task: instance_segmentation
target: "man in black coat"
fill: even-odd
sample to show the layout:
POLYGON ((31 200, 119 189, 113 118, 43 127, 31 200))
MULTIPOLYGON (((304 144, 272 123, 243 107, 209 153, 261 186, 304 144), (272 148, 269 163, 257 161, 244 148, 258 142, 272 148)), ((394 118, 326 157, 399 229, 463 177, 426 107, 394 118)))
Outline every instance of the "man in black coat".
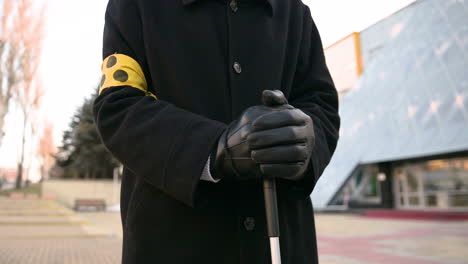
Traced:
POLYGON ((94 104, 94 113, 99 133, 106 146, 124 166, 121 195, 121 212, 123 227, 123 263, 144 263, 263 264, 271 263, 261 180, 265 177, 277 178, 282 261, 286 264, 306 264, 318 263, 314 218, 310 195, 317 181, 330 160, 337 143, 339 124, 337 93, 325 62, 321 40, 307 6, 299 0, 110 0, 106 11, 103 52, 103 77, 99 95, 94 104))

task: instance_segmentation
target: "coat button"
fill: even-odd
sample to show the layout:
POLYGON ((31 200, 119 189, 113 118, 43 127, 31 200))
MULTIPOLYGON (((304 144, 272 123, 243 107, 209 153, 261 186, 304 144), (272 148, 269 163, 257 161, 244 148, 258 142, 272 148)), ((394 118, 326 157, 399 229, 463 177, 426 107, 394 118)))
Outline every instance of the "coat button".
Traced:
POLYGON ((252 217, 246 217, 244 220, 244 227, 246 231, 253 231, 255 227, 255 219, 252 217))
POLYGON ((242 70, 240 63, 236 62, 234 62, 233 67, 234 71, 238 74, 239 74, 243 71, 242 70))
POLYGON ((230 7, 233 12, 236 12, 238 9, 237 1, 235 0, 231 0, 230 3, 230 7))

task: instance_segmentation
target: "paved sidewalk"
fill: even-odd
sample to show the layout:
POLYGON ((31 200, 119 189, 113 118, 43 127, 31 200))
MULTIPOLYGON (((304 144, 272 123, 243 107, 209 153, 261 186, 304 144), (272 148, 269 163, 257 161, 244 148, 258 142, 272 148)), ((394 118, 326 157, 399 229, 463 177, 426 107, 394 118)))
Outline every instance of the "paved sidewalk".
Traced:
MULTIPOLYGON (((321 264, 450 264, 468 264, 468 221, 462 222, 416 221, 378 219, 349 215, 338 215, 316 214, 316 220, 318 237, 320 261, 321 264)), ((79 215, 88 219, 91 224, 121 237, 120 217, 118 213, 83 213, 79 215)))
POLYGON ((62 238, 58 239, 48 238, 43 239, 12 239, 8 240, 0 239, 0 263, 5 264, 116 264, 120 263, 121 257, 121 240, 113 238, 62 238))
MULTIPOLYGON (((14 201, 0 198, 0 264, 120 264, 121 254, 122 234, 120 222, 120 214, 115 212, 77 213, 67 209, 52 201, 14 201)), ((320 264, 468 264, 468 221, 462 222, 415 221, 378 219, 347 215, 339 215, 317 214, 316 219, 320 260, 320 264)))
POLYGON ((416 221, 376 219, 355 216, 333 215, 316 215, 319 244, 319 252, 321 263, 352 264, 468 264, 468 221, 459 222, 416 221))
MULTIPOLYGON (((53 201, 33 200, 11 200, 0 197, 0 264, 115 264, 120 263, 121 255, 121 240, 116 234, 92 225, 88 219, 78 215, 53 201)), ((112 217, 108 221, 113 222, 112 217)))
POLYGON ((84 226, 84 229, 90 232, 103 232, 121 239, 123 235, 121 223, 121 219, 120 212, 81 212, 76 214, 83 218, 87 219, 89 225, 84 226))

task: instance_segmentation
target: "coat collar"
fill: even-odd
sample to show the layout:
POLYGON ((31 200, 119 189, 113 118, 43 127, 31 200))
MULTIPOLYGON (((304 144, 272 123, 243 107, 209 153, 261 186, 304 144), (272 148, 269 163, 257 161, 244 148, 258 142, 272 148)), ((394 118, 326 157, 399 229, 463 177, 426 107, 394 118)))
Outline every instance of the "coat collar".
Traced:
MULTIPOLYGON (((272 13, 273 15, 275 11, 277 6, 277 2, 281 0, 256 0, 258 1, 262 1, 268 4, 270 7, 272 11, 272 13)), ((201 1, 199 0, 181 0, 183 4, 184 5, 188 5, 198 1, 201 1)))

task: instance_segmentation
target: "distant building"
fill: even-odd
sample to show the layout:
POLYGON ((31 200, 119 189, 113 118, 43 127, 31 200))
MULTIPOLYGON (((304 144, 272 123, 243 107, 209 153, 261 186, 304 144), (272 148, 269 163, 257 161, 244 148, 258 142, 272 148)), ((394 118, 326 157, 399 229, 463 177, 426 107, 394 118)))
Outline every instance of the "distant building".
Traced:
POLYGON ((359 33, 354 33, 326 50, 327 61, 341 95, 340 113, 342 120, 339 143, 334 157, 311 195, 315 208, 337 207, 342 208, 378 208, 455 210, 468 211, 468 1, 419 0, 359 33))
POLYGON ((16 180, 17 174, 17 168, 0 168, 0 179, 1 179, 8 182, 13 182, 16 180))
MULTIPOLYGON (((12 186, 16 183, 17 173, 17 168, 0 168, 0 189, 4 188, 7 186, 12 186)), ((29 170, 28 168, 24 168, 23 177, 23 182, 29 181, 29 170)))
POLYGON ((332 75, 339 94, 341 98, 349 92, 355 85, 363 71, 363 64, 362 59, 360 33, 355 32, 338 41, 325 49, 327 64, 332 75))

